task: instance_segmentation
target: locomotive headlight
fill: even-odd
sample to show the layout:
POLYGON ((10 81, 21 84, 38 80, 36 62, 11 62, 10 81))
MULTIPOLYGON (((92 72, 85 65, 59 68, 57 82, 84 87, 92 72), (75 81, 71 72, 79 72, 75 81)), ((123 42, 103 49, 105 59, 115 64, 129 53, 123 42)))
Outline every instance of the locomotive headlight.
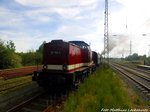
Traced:
POLYGON ((39 73, 36 74, 38 78, 39 74, 39 73))
POLYGON ((63 70, 67 70, 67 65, 63 65, 63 70))
POLYGON ((43 65, 43 69, 47 69, 48 67, 48 65, 43 65))

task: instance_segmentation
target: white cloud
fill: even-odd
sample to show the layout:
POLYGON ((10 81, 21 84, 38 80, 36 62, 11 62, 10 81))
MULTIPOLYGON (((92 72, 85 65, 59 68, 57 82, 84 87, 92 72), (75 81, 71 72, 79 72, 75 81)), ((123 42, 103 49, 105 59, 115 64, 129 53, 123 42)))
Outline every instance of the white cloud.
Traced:
MULTIPOLYGON (((148 0, 116 0, 125 6, 120 12, 119 10, 120 14, 118 12, 118 21, 121 16, 121 20, 123 16, 124 13, 124 17, 125 15, 127 19, 127 23, 129 28, 132 32, 136 32, 136 30, 140 29, 141 25, 148 19, 150 19, 150 13, 149 15, 150 6, 149 8, 150 1, 148 0)), ((116 21, 115 23, 117 23, 116 21)))
MULTIPOLYGON (((96 36, 93 31, 98 27, 96 23, 98 20, 99 15, 96 14, 95 9, 97 5, 96 4, 97 0, 93 0, 81 1, 80 0, 64 1, 45 0, 44 2, 40 0, 15 0, 19 3, 26 6, 36 6, 38 7, 31 10, 24 10, 23 12, 19 11, 17 11, 21 13, 14 12, 10 10, 5 10, 4 13, 6 15, 8 14, 10 17, 10 21, 13 21, 12 17, 15 17, 15 19, 23 18, 23 20, 20 20, 20 24, 23 23, 29 26, 27 28, 31 28, 29 23, 35 23, 39 24, 48 23, 50 24, 55 19, 55 15, 59 15, 59 19, 62 18, 64 19, 60 21, 56 20, 58 25, 58 29, 54 29, 54 31, 49 33, 45 32, 40 32, 37 31, 33 29, 33 33, 31 34, 27 32, 23 29, 20 31, 13 31, 9 30, 6 32, 0 32, 2 35, 2 39, 7 40, 13 40, 16 45, 17 52, 18 51, 26 51, 34 46, 33 41, 36 43, 44 41, 44 40, 49 41, 53 39, 57 39, 72 40, 70 39, 77 40, 75 39, 81 40, 81 39, 85 40, 89 38, 85 36, 90 35, 90 38, 96 36), (37 37, 38 41, 34 38, 37 37), (19 32, 23 32, 24 33, 19 33, 19 32), (59 25, 58 23, 62 23, 59 25), (40 34, 40 36, 39 37, 39 32, 40 34), (18 17, 15 16, 18 15, 18 17)), ((9 20, 3 15, 6 22, 4 23, 8 23, 9 20)), ((17 24, 16 23, 15 21, 12 23, 16 24, 13 27, 17 24)), ((5 24, 4 26, 9 26, 5 24)))
MULTIPOLYGON (((26 12, 26 14, 28 17, 34 16, 32 17, 33 19, 35 15, 35 19, 36 17, 37 19, 36 15, 37 16, 42 18, 43 15, 50 15, 52 13, 56 13, 62 17, 63 18, 68 19, 72 19, 81 18, 83 15, 80 13, 87 13, 88 10, 89 12, 89 13, 94 9, 95 9, 97 5, 97 1, 96 3, 97 0, 90 0, 84 1, 74 0, 70 1, 70 0, 66 3, 63 3, 67 1, 62 1, 64 0, 57 2, 59 1, 48 0, 50 1, 45 1, 48 2, 52 2, 51 5, 54 5, 54 7, 41 7, 34 10, 30 10, 26 12), (68 6, 70 7, 59 7, 55 6, 56 5, 54 4, 59 5, 59 3, 63 5, 64 4, 68 6), (73 6, 72 8, 70 4, 74 5, 73 6), (83 4, 83 8, 82 6, 83 4), (77 4, 79 5, 76 5, 77 4)), ((25 4, 27 1, 27 4, 32 4, 32 2, 35 3, 37 3, 33 1, 35 0, 32 1, 32 0, 30 2, 27 0, 28 1, 24 0, 25 4)), ((39 6, 42 5, 43 5, 43 2, 41 5, 41 1, 40 3, 41 0, 39 0, 39 6)), ((95 14, 93 10, 93 14, 94 13, 93 15, 95 14)), ((88 13, 87 16, 89 17, 88 13)), ((20 1, 23 2, 22 0, 20 1)), ((45 3, 48 4, 50 3, 45 3)))
MULTIPOLYGON (((129 55, 130 43, 130 39, 132 42, 132 52, 134 53, 136 52, 142 55, 148 52, 148 48, 147 45, 150 44, 150 39, 148 36, 150 33, 149 26, 150 16, 150 12, 149 14, 150 6, 149 8, 150 1, 148 0, 115 0, 117 1, 123 5, 123 7, 119 10, 115 12, 111 12, 111 10, 110 9, 109 22, 109 30, 110 35, 114 34, 118 35, 119 34, 124 34, 128 36, 127 40, 122 42, 117 43, 117 45, 113 50, 111 54, 112 55, 114 56, 118 54, 120 58, 122 56, 123 50, 124 48, 124 51, 125 55, 129 55), (146 36, 141 35, 144 33, 145 34, 149 34, 146 36), (127 24, 127 29, 126 27, 127 24)), ((110 41, 113 37, 110 36, 110 41)))
POLYGON ((33 11, 29 12, 31 11, 27 12, 26 13, 26 17, 30 18, 30 20, 32 20, 34 22, 38 22, 39 23, 40 21, 40 25, 42 23, 51 22, 52 21, 52 17, 48 16, 49 15, 39 14, 41 13, 38 14, 36 10, 35 12, 33 11))
MULTIPOLYGON (((0 27, 3 31, 0 32, 1 36, 4 40, 14 40, 16 45, 17 51, 26 51, 32 48, 36 47, 45 40, 50 41, 53 39, 62 39, 67 41, 70 40, 83 40, 91 44, 92 49, 100 52, 103 48, 104 18, 104 6, 101 6, 104 4, 104 0, 44 0, 14 0, 22 6, 20 7, 24 7, 24 10, 10 10, 10 8, 5 7, 0 7, 0 22, 1 20, 0 27), (11 26, 12 30, 8 30, 11 26), (17 28, 21 31, 16 31, 17 28), (33 41, 35 42, 33 45, 33 41)), ((147 53, 148 48, 144 46, 150 41, 149 38, 143 40, 139 40, 139 35, 143 33, 150 33, 150 16, 149 12, 150 8, 149 9, 150 0, 109 0, 109 9, 115 8, 115 10, 109 10, 109 33, 110 35, 114 34, 119 35, 128 35, 127 41, 121 42, 120 43, 121 39, 117 41, 117 45, 112 52, 118 53, 122 53, 123 47, 127 55, 129 52, 129 43, 131 39, 133 41, 133 51, 135 51, 142 54, 141 47, 145 48, 147 53), (140 46, 134 47, 134 43, 135 43, 140 46), (112 5, 113 3, 118 5, 114 6, 112 5), (129 27, 126 29, 126 25, 129 27)))
POLYGON ((68 7, 76 5, 85 6, 93 3, 99 0, 85 0, 87 1, 83 0, 14 0, 17 2, 23 5, 28 6, 33 6, 40 7, 38 6, 44 7, 48 7, 46 6, 50 7, 48 6, 53 7, 63 7, 70 6, 68 7))
POLYGON ((80 13, 80 9, 78 8, 68 8, 66 9, 62 8, 58 8, 54 10, 64 18, 70 18, 68 19, 73 18, 76 16, 76 15, 80 13))
POLYGON ((12 25, 16 26, 14 25, 20 25, 22 23, 23 19, 22 15, 17 14, 17 13, 12 12, 12 11, 2 7, 0 7, 0 19, 1 23, 0 21, 0 26, 14 26, 12 25))
POLYGON ((5 41, 12 40, 15 44, 17 53, 18 52, 26 52, 32 49, 34 50, 38 49, 39 46, 42 42, 42 40, 31 36, 26 34, 22 32, 12 31, 0 31, 1 39, 5 41))

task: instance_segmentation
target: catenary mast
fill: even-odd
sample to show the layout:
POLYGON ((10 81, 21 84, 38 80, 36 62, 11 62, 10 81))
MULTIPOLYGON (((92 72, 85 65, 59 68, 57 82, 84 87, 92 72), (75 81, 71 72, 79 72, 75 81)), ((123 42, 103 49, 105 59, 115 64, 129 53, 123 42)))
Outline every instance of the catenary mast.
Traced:
POLYGON ((104 15, 105 13, 104 27, 104 57, 108 64, 109 62, 109 39, 108 26, 108 0, 105 0, 105 10, 104 15))

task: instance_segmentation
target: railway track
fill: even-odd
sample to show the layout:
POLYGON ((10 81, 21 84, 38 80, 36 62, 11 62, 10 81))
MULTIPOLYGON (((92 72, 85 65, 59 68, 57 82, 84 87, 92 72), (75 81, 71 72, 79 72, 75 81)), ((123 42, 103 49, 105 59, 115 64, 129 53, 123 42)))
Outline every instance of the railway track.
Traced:
POLYGON ((131 72, 135 75, 137 75, 137 76, 142 78, 150 82, 150 73, 146 71, 144 71, 139 69, 133 68, 126 66, 118 64, 113 63, 115 64, 115 65, 124 69, 129 72, 131 72))
POLYGON ((137 91, 138 89, 138 91, 142 97, 146 100, 150 101, 150 76, 140 71, 138 71, 134 69, 132 69, 128 67, 118 64, 114 63, 112 63, 109 65, 123 76, 123 78, 126 78, 127 82, 130 83, 135 86, 137 91))
POLYGON ((29 84, 32 83, 32 77, 30 76, 24 76, 24 77, 12 79, 6 80, 0 80, 0 93, 8 91, 9 92, 10 91, 18 88, 29 84))
POLYGON ((119 64, 119 65, 127 67, 135 70, 143 73, 149 76, 150 76, 150 70, 145 69, 141 68, 138 67, 134 65, 135 66, 131 65, 133 66, 124 64, 119 64))
POLYGON ((34 71, 41 70, 42 66, 30 66, 26 67, 12 69, 8 69, 0 70, 0 94, 6 93, 16 89, 27 85, 32 83, 32 79, 31 74, 33 74, 34 71))
POLYGON ((146 74, 149 76, 150 76, 150 71, 138 68, 133 68, 133 69, 146 74))
POLYGON ((57 93, 55 92, 51 92, 48 90, 44 90, 46 91, 42 91, 42 92, 37 94, 31 98, 27 100, 22 102, 23 103, 20 103, 12 108, 6 111, 9 112, 49 112, 51 111, 56 112, 60 111, 59 112, 63 111, 63 103, 65 100, 67 96, 62 92, 57 93))

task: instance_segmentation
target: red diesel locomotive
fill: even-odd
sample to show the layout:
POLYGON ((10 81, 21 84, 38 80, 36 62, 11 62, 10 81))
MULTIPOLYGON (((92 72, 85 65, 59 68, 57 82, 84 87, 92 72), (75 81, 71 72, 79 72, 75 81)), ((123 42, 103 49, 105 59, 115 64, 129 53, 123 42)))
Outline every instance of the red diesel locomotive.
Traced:
POLYGON ((73 86, 77 84, 85 78, 90 72, 94 71, 96 66, 94 63, 92 55, 92 52, 88 44, 82 41, 72 41, 66 42, 62 40, 52 40, 51 42, 47 43, 44 44, 43 53, 43 69, 40 71, 34 72, 34 74, 32 78, 33 81, 37 81, 37 83, 41 86, 46 87, 60 85, 65 85, 65 87, 69 86, 67 87, 73 86))

